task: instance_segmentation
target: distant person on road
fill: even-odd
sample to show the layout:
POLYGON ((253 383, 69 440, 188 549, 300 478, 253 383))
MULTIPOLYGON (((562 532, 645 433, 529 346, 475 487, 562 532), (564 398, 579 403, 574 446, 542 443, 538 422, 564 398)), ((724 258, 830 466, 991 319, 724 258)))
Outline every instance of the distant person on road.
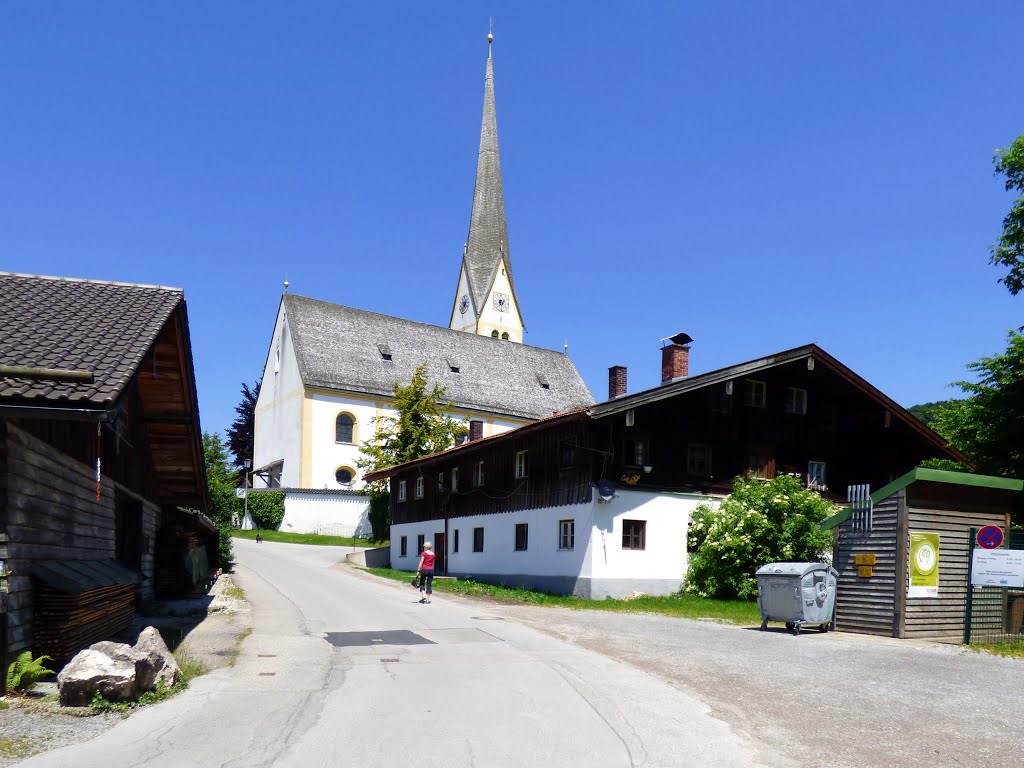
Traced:
POLYGON ((257 533, 256 536, 256 542, 258 543, 262 543, 262 538, 261 534, 257 533))
POLYGON ((418 602, 427 604, 431 603, 432 585, 436 555, 432 550, 432 544, 429 542, 425 542, 420 557, 417 569, 417 573, 420 577, 420 586, 421 598, 418 602))

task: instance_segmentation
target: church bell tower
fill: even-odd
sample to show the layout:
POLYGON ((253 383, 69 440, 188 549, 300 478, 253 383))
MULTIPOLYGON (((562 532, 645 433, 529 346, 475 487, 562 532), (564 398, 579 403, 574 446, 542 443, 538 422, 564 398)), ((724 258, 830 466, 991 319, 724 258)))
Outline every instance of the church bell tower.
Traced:
POLYGON ((483 112, 475 187, 469 232, 463 255, 459 281, 451 316, 450 328, 471 333, 522 343, 524 327, 514 284, 505 212, 500 166, 491 51, 493 35, 489 33, 483 112))

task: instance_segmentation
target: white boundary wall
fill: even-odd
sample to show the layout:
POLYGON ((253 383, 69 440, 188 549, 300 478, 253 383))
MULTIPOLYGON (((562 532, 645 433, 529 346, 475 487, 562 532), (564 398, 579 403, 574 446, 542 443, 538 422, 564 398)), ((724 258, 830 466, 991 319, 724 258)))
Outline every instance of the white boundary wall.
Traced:
POLYGON ((372 531, 368 518, 369 503, 368 497, 326 494, 305 493, 289 489, 285 494, 285 513, 279 530, 292 533, 310 533, 342 536, 371 537, 372 531))
MULTIPOLYGON (((687 568, 686 538, 690 512, 701 503, 717 504, 717 500, 697 495, 644 492, 620 489, 611 501, 449 519, 449 574, 515 586, 527 586, 557 593, 569 593, 594 598, 623 597, 637 592, 659 596, 679 591, 687 568), (629 550, 622 547, 623 520, 645 520, 645 550, 629 550), (575 547, 571 550, 559 550, 560 520, 575 521, 575 547), (515 551, 515 526, 522 523, 528 524, 528 548, 524 551, 515 551), (484 552, 473 552, 474 528, 484 528, 484 552), (454 553, 455 531, 459 532, 459 551, 454 553)), ((415 570, 418 561, 417 538, 422 533, 428 542, 445 529, 443 519, 391 526, 391 567, 402 570, 415 570), (401 536, 407 536, 407 555, 401 556, 401 536)))

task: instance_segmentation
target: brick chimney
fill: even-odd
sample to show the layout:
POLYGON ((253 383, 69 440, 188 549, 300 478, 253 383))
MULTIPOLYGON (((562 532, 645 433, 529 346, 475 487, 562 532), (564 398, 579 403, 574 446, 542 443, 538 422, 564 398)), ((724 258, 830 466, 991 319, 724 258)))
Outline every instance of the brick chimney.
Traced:
POLYGON ((627 390, 627 367, 617 365, 609 367, 608 372, 608 399, 611 400, 626 394, 627 390))
POLYGON ((483 426, 484 424, 482 420, 470 420, 469 425, 469 441, 475 441, 481 439, 483 436, 483 426))
POLYGON ((662 348, 662 383, 668 383, 688 376, 689 356, 689 344, 680 344, 674 342, 662 348))

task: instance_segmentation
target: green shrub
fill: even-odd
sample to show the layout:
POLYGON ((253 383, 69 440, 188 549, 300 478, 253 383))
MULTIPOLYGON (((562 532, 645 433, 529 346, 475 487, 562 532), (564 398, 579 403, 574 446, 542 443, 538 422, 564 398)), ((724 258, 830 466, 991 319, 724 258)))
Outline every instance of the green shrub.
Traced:
POLYGON ((782 475, 770 481, 758 480, 749 476, 736 478, 733 491, 716 510, 708 505, 702 505, 692 512, 688 546, 691 551, 685 589, 702 597, 751 599, 757 596, 756 569, 771 562, 811 562, 820 560, 831 547, 832 532, 818 530, 817 523, 838 512, 839 507, 804 487, 798 476, 782 475))
POLYGON ((372 530, 373 539, 377 542, 385 541, 390 538, 390 519, 389 496, 387 492, 371 492, 369 496, 370 502, 368 517, 372 530))
POLYGON ((248 510, 257 528, 267 530, 276 530, 283 520, 284 514, 284 493, 279 491, 249 492, 248 499, 248 510))
POLYGON ((232 534, 234 527, 229 523, 220 523, 218 526, 218 566, 224 571, 231 571, 234 564, 232 534))
POLYGON ((24 651, 8 667, 6 678, 6 691, 28 691, 40 680, 52 674, 53 671, 45 667, 43 663, 48 660, 52 660, 51 656, 43 655, 36 658, 32 657, 31 651, 24 651))

